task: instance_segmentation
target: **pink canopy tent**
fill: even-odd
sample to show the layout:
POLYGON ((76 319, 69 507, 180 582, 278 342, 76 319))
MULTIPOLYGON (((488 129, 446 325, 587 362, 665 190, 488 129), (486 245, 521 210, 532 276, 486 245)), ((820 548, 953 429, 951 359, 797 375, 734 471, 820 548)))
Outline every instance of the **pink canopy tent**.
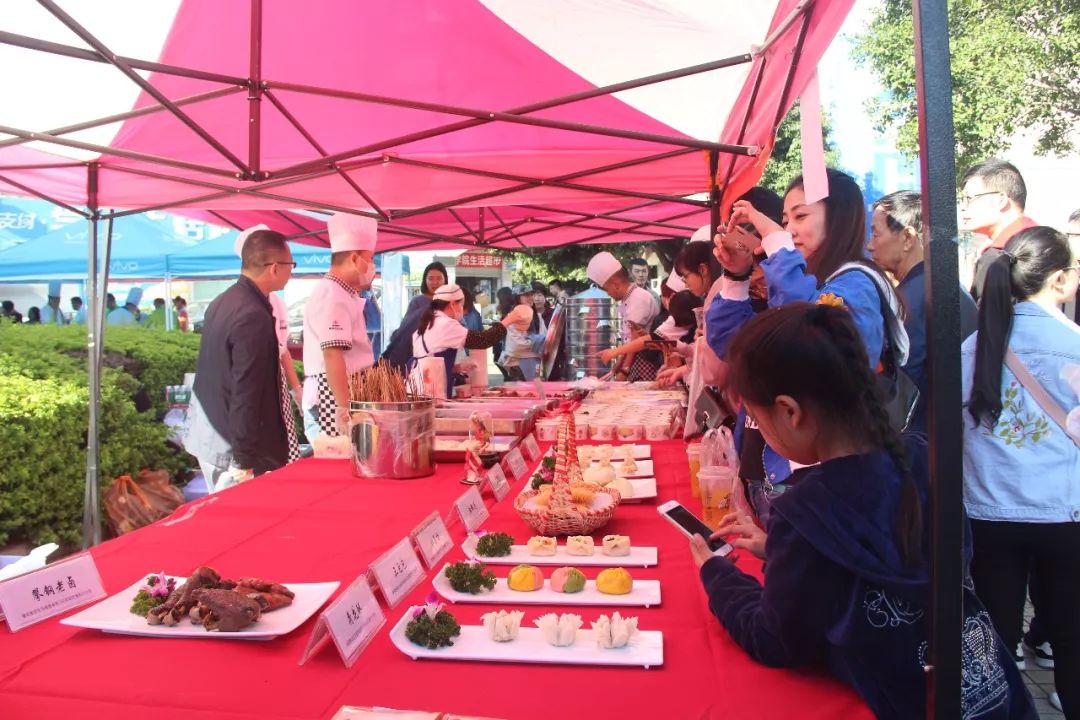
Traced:
MULTIPOLYGON (((110 48, 51 0, 40 2, 89 49, 0 32, 0 43, 114 65, 142 88, 132 110, 45 131, 0 125, 0 181, 13 193, 31 193, 71 205, 121 209, 101 216, 155 209, 216 213, 217 221, 242 226, 256 219, 295 236, 318 230, 303 214, 237 215, 236 211, 308 208, 372 214, 383 222, 380 249, 474 245, 511 249, 586 242, 643 240, 686 235, 708 220, 719 190, 745 190, 759 178, 777 124, 808 80, 852 3, 776 2, 768 32, 754 46, 718 47, 719 60, 598 88, 559 63, 477 1, 415 3, 406 14, 385 3, 321 1, 298 6, 284 2, 221 3, 187 0, 180 5, 157 62, 111 57, 110 48), (717 142, 690 137, 634 108, 611 93, 733 67, 747 74, 717 142), (21 146, 31 140, 99 155, 76 166, 21 146), (85 141, 79 133, 111 122, 120 126, 107 146, 85 141), (97 176, 95 193, 86 179, 90 166, 97 176), (378 28, 358 41, 358 28, 378 28)), ((649 7, 654 22, 677 19, 662 8, 649 7)), ((582 4, 589 20, 611 6, 582 4)))

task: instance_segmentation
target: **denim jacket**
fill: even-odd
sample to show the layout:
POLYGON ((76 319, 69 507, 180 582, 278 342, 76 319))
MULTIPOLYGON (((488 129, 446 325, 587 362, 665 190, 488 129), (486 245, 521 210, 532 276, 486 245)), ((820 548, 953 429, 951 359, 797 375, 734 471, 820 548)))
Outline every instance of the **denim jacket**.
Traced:
MULTIPOLYGON (((965 503, 970 518, 983 520, 1046 523, 1080 522, 1080 450, 1058 425, 1042 411, 1038 404, 1007 367, 1002 368, 1003 412, 992 430, 975 423, 965 408, 972 388, 977 333, 967 339, 962 346, 964 414, 964 449, 965 503)), ((1051 310, 1030 301, 1015 305, 1015 316, 1008 345, 1049 394, 1067 412, 1078 404, 1077 395, 1060 375, 1064 365, 1080 363, 1080 329, 1058 310, 1051 310)))
MULTIPOLYGON (((881 354, 886 330, 879 296, 869 275, 863 272, 849 272, 832 278, 818 290, 816 277, 807 273, 805 258, 794 247, 789 232, 774 232, 765 237, 762 244, 768 256, 761 264, 768 288, 768 305, 773 308, 797 301, 814 302, 824 294, 831 294, 843 300, 845 306, 851 310, 853 320, 865 344, 872 367, 876 365, 881 354)), ((706 342, 720 359, 725 359, 728 347, 742 326, 753 317, 749 294, 750 281, 733 281, 725 276, 720 291, 706 309, 706 342)), ((775 486, 783 483, 793 470, 789 462, 767 445, 763 459, 770 484, 775 486)), ((741 447, 743 416, 741 410, 736 422, 735 445, 741 447)))

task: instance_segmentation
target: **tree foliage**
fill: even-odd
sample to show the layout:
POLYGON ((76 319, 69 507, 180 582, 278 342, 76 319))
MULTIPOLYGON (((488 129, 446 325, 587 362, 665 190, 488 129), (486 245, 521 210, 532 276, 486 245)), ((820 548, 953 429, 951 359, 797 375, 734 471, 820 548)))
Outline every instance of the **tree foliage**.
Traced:
MULTIPOLYGON (((1080 128, 1080 4, 1075 0, 949 0, 954 119, 958 172, 976 162, 1007 150, 1019 130, 1035 131, 1037 152, 1063 154, 1073 151, 1075 134, 1080 128)), ((870 103, 869 110, 879 130, 896 130, 898 149, 912 156, 918 149, 918 135, 912 14, 910 0, 882 0, 866 31, 855 38, 853 54, 856 61, 869 66, 876 73, 886 92, 870 103)))
MULTIPOLYGON (((758 184, 773 190, 782 196, 793 179, 802 173, 801 146, 801 113, 799 103, 796 102, 777 128, 776 139, 772 153, 758 184)), ((822 130, 826 162, 827 167, 838 167, 839 157, 832 135, 828 114, 823 112, 822 123, 822 130)))

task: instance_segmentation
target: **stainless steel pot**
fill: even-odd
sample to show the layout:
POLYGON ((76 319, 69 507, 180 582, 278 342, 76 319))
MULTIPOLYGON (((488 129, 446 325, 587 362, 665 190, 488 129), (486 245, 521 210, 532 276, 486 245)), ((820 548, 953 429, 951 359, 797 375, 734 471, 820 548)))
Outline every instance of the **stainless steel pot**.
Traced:
POLYGON ((403 403, 376 403, 350 402, 350 433, 353 449, 353 473, 360 477, 377 477, 399 479, 417 478, 432 474, 435 469, 435 402, 432 398, 418 397, 403 403))
POLYGON ((594 287, 567 299, 566 330, 567 351, 574 365, 577 376, 602 376, 610 370, 609 366, 603 364, 597 356, 600 351, 616 346, 619 340, 620 322, 616 302, 600 289, 594 287))

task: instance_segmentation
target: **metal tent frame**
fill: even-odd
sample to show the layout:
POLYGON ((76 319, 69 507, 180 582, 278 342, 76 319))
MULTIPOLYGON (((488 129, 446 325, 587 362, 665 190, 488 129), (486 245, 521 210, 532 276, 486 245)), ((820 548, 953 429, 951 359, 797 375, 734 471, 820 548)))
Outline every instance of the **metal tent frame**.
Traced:
MULTIPOLYGON (((538 111, 692 75, 753 62, 796 22, 800 26, 773 125, 774 131, 793 100, 790 95, 803 44, 817 1, 803 0, 753 54, 743 54, 504 110, 463 107, 276 81, 262 77, 262 0, 251 0, 249 75, 239 77, 116 55, 53 0, 37 2, 87 44, 88 49, 0 31, 0 43, 91 62, 111 64, 156 101, 153 105, 42 132, 0 125, 1 147, 36 141, 98 153, 98 160, 0 166, 0 182, 84 216, 90 224, 88 300, 88 367, 90 398, 83 542, 86 548, 101 541, 98 466, 98 396, 112 218, 154 210, 197 206, 216 199, 238 195, 289 202, 297 207, 370 216, 380 221, 380 232, 416 240, 399 251, 440 243, 521 251, 530 249, 523 238, 570 226, 597 232, 563 245, 593 242, 621 234, 643 239, 686 235, 694 229, 677 221, 708 210, 713 226, 719 223, 721 205, 739 155, 757 155, 762 149, 753 145, 728 144, 536 117, 538 111), (406 159, 388 153, 394 147, 495 122, 520 124, 650 142, 666 149, 653 155, 554 177, 530 177, 406 159), (462 120, 330 154, 285 105, 279 92, 297 93, 460 116, 462 120), (416 208, 400 210, 382 207, 348 172, 385 162, 508 181, 512 186, 416 208), (162 112, 171 114, 211 147, 232 167, 224 168, 79 141, 66 136, 79 131, 162 112), (581 181, 599 173, 703 151, 709 155, 707 199, 685 195, 638 192, 581 181), (496 207, 480 203, 545 184, 579 193, 584 197, 633 198, 639 203, 594 214, 577 207, 533 204, 518 206, 541 215, 568 216, 568 220, 539 220, 544 227, 515 232, 525 221, 503 222, 496 207), (185 199, 143 207, 104 211, 98 206, 99 173, 104 169, 183 183, 200 192, 185 199), (246 91, 247 95, 248 144, 246 158, 239 157, 194 120, 183 108, 246 91), (278 113, 312 146, 313 158, 287 167, 265 168, 261 160, 261 126, 265 102, 278 113), (85 211, 4 175, 4 171, 85 167, 88 203, 85 211), (338 174, 370 211, 321 203, 289 193, 299 183, 338 174), (182 98, 169 99, 136 72, 141 70, 204 80, 224 87, 182 98), (464 230, 447 235, 404 225, 399 221, 449 209, 464 230), (625 215, 637 209, 671 204, 673 213, 649 220, 625 215), (108 165, 109 156, 144 162, 160 171, 108 165), (479 207, 478 224, 473 227, 455 211, 465 206, 479 207), (98 224, 106 220, 104 265, 98 265, 98 224), (164 174, 170 168, 196 172, 201 179, 164 174), (720 180, 720 154, 731 157, 720 180)), ((958 305, 954 162, 946 0, 913 0, 924 214, 930 240, 927 260, 931 402, 930 418, 934 585, 929 710, 932 717, 959 717, 962 562, 962 468, 960 464, 959 338, 958 305)), ((742 143, 764 72, 761 59, 739 135, 742 143)), ((290 239, 318 237, 324 231, 299 227, 290 239)))

